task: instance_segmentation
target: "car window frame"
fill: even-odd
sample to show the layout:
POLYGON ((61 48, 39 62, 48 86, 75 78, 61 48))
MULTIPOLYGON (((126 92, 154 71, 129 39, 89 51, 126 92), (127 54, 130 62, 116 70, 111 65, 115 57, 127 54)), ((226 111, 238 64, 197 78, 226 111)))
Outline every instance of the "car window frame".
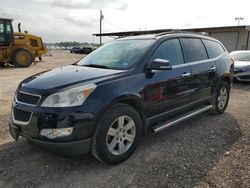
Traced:
POLYGON ((222 44, 217 41, 209 39, 203 38, 201 38, 201 40, 204 45, 207 52, 208 58, 209 59, 214 59, 218 58, 220 56, 224 53, 226 52, 226 50, 222 44), (224 52, 220 54, 215 57, 211 57, 211 58, 209 56, 208 50, 204 41, 206 40, 209 41, 216 43, 222 48, 223 51, 224 52))
POLYGON ((185 61, 186 64, 191 63, 203 61, 206 61, 210 59, 208 55, 208 53, 205 45, 202 40, 204 38, 199 37, 187 36, 189 37, 181 36, 183 37, 179 37, 180 42, 182 46, 183 50, 184 53, 183 53, 185 61), (182 39, 188 39, 186 38, 191 39, 196 39, 200 40, 204 48, 206 53, 207 59, 200 60, 188 62, 188 56, 186 51, 185 46, 182 39))
POLYGON ((170 61, 170 65, 173 67, 185 65, 186 61, 185 62, 184 50, 181 43, 180 38, 181 37, 170 37, 172 38, 168 38, 163 40, 158 44, 156 44, 158 45, 154 47, 154 49, 151 54, 149 58, 149 63, 147 64, 152 64, 153 60, 152 58, 157 49, 161 46, 164 42, 172 40, 177 39, 179 43, 182 55, 183 63, 178 64, 174 65, 173 64, 172 66, 170 61))

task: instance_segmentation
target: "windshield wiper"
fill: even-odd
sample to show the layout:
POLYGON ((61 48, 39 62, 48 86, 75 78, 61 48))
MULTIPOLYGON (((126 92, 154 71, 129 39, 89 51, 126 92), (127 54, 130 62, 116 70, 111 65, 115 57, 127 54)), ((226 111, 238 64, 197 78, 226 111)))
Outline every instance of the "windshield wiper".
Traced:
POLYGON ((104 65, 92 64, 85 64, 87 65, 82 65, 84 66, 98 68, 108 69, 110 68, 104 65))

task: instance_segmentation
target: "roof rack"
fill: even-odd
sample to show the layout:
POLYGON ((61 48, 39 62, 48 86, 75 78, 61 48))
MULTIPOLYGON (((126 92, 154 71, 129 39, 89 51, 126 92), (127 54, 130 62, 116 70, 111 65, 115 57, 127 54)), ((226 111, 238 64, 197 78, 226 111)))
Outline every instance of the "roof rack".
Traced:
POLYGON ((166 32, 164 32, 160 33, 155 35, 156 37, 166 35, 172 33, 186 32, 179 29, 174 29, 166 32))
POLYGON ((209 33, 205 32, 200 32, 190 31, 178 29, 174 29, 172 30, 167 32, 163 32, 155 35, 157 37, 173 33, 190 33, 199 34, 207 36, 209 36, 209 33))

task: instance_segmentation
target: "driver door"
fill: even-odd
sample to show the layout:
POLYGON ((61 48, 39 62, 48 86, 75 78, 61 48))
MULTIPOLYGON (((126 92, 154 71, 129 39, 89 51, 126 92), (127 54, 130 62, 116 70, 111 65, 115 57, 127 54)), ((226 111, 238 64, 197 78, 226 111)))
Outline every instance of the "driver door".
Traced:
POLYGON ((191 69, 189 65, 185 64, 184 60, 181 46, 179 40, 175 38, 167 40, 161 43, 155 51, 151 58, 150 63, 155 59, 161 59, 168 60, 171 66, 172 66, 172 70, 161 70, 157 71, 155 70, 151 76, 147 78, 147 85, 144 89, 145 103, 148 109, 147 112, 151 112, 147 116, 155 116, 167 112, 171 111, 175 111, 177 108, 189 103, 190 99, 190 95, 192 92, 191 83, 192 85, 191 74, 191 69))

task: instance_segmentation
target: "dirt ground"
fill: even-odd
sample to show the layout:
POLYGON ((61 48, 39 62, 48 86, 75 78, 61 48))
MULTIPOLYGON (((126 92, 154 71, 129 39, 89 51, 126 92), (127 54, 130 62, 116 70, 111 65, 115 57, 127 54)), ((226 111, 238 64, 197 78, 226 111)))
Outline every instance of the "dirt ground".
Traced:
POLYGON ((136 151, 128 160, 121 164, 116 166, 112 166, 104 165, 88 155, 78 158, 63 158, 49 153, 34 146, 29 145, 27 141, 21 138, 17 143, 10 136, 8 130, 8 123, 10 116, 10 108, 16 87, 21 80, 33 74, 49 69, 73 63, 83 56, 63 51, 53 51, 51 56, 44 57, 42 62, 37 62, 29 68, 0 67, 0 188, 17 187, 40 187, 45 188, 53 187, 57 188, 70 187, 205 187, 226 187, 245 188, 250 187, 250 83, 242 83, 234 84, 231 92, 231 96, 228 108, 224 114, 216 116, 205 113, 197 117, 193 118, 158 134, 149 134, 143 137, 136 151))

